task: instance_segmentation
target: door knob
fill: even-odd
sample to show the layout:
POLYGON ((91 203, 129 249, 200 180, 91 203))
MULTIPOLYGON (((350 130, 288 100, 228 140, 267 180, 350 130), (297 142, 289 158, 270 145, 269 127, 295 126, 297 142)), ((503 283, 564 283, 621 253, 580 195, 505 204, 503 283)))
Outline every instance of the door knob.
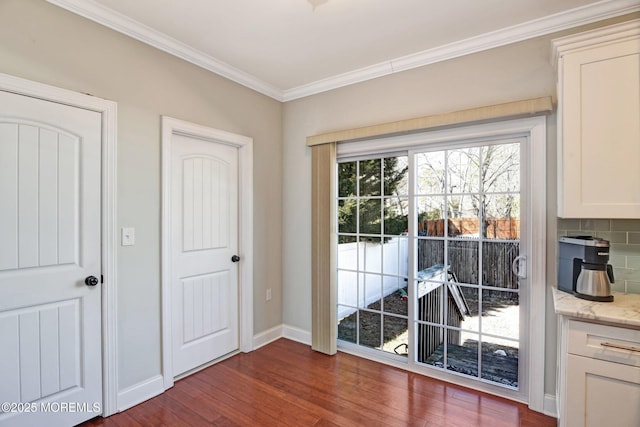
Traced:
POLYGON ((234 255, 231 257, 231 261, 235 263, 236 263, 240 261, 240 257, 238 255, 234 255))
POLYGON ((99 279, 94 276, 89 276, 85 278, 85 284, 88 286, 92 286, 92 287, 97 285, 99 281, 97 280, 99 279))

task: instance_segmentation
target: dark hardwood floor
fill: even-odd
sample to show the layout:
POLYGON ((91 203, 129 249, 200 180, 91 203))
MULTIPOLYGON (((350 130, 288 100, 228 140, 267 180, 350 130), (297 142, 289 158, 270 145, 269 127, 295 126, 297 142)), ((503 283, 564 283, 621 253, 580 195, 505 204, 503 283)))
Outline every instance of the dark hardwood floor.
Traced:
POLYGON ((557 425, 555 419, 530 410, 524 405, 342 353, 332 357, 312 351, 309 346, 281 339, 249 354, 239 354, 175 383, 174 387, 161 395, 123 412, 105 419, 97 417, 82 426, 231 426, 407 426, 437 427, 442 426, 468 427, 475 426, 507 427, 516 426, 544 427, 557 425))

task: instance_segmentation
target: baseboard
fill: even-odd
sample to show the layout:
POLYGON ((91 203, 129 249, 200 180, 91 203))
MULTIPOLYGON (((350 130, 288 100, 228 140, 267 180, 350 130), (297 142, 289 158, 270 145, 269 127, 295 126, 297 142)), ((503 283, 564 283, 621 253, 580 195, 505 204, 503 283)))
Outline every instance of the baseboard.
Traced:
POLYGON ((545 394, 544 398, 543 409, 543 414, 556 418, 558 417, 556 396, 551 394, 545 394))
POLYGON ((164 384, 162 375, 157 375, 147 380, 129 387, 119 392, 117 396, 117 411, 123 411, 141 403, 164 392, 164 384))
POLYGON ((272 342, 280 338, 285 338, 308 345, 311 345, 311 332, 292 326, 281 324, 258 334, 253 337, 253 351, 272 342))
POLYGON ((310 332, 296 327, 287 325, 282 325, 282 336, 285 338, 305 344, 310 345, 312 341, 310 332))
POLYGON ((276 340, 283 336, 283 325, 279 325, 253 336, 253 351, 276 340))

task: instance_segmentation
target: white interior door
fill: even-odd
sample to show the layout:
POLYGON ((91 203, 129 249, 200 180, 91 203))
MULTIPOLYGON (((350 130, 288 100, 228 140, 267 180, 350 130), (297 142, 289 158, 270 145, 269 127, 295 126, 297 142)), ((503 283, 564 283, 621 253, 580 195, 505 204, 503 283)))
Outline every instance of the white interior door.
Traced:
POLYGON ((101 351, 101 291, 99 281, 101 274, 101 117, 99 113, 24 96, 0 91, 0 402, 7 402, 0 409, 0 426, 73 425, 100 414, 102 398, 101 351), (90 287, 84 283, 88 276, 95 276, 99 282, 90 287))
POLYGON ((171 143, 171 269, 173 372, 176 376, 238 349, 239 343, 238 318, 238 264, 231 259, 238 251, 238 149, 232 146, 181 135, 173 135, 171 143))

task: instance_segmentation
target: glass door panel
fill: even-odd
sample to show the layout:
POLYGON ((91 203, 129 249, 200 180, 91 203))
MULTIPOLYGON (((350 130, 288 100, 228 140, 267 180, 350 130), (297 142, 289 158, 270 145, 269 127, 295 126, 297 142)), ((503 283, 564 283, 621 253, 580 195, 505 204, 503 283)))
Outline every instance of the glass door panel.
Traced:
POLYGON ((408 181, 408 156, 389 157, 342 162, 337 166, 338 198, 337 202, 338 244, 338 320, 338 340, 386 352, 406 359, 408 352, 408 248, 408 220, 409 204, 408 181))
POLYGON ((415 177, 416 234, 413 238, 416 256, 414 299, 416 318, 414 322, 417 362, 465 376, 516 389, 518 385, 519 311, 519 289, 517 279, 511 270, 511 264, 519 254, 520 222, 520 143, 483 145, 414 153, 415 177))

